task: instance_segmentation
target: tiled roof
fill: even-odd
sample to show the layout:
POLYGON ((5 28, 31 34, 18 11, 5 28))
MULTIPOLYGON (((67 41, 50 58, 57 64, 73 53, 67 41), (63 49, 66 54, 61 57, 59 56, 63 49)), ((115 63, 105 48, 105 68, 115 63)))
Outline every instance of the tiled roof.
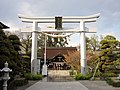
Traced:
POLYGON ((0 23, 0 29, 5 29, 9 28, 9 27, 5 25, 1 22, 0 23))
MULTIPOLYGON (((47 51, 46 55, 47 59, 49 59, 53 58, 59 54, 63 54, 62 55, 69 53, 67 52, 72 52, 77 50, 77 48, 75 47, 49 47, 47 48, 46 49, 46 53, 47 51)), ((43 47, 42 58, 44 57, 44 49, 43 47)))

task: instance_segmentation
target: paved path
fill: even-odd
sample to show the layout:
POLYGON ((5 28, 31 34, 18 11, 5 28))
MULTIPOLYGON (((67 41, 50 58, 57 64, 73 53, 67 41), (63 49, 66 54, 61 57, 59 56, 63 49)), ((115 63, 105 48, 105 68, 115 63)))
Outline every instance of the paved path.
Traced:
POLYGON ((36 83, 30 87, 24 90, 90 90, 84 86, 79 82, 78 81, 66 82, 42 82, 40 81, 36 83))
POLYGON ((66 81, 62 81, 58 82, 59 81, 51 82, 46 80, 46 78, 42 79, 44 80, 38 81, 29 81, 29 84, 18 88, 17 90, 120 90, 120 88, 116 88, 108 85, 106 82, 107 81, 91 81, 87 80, 73 81, 68 81, 70 80, 66 81))

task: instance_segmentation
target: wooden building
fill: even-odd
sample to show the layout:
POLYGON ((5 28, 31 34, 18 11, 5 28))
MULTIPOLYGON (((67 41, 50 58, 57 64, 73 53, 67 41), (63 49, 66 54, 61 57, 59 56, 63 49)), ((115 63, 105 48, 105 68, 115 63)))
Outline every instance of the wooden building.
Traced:
MULTIPOLYGON (((66 64, 64 55, 68 54, 68 52, 72 52, 77 50, 77 48, 75 47, 48 47, 50 48, 46 48, 46 57, 47 61, 48 69, 53 70, 66 70, 70 69, 70 66, 66 64)), ((44 49, 43 47, 42 59, 44 60, 44 49)))

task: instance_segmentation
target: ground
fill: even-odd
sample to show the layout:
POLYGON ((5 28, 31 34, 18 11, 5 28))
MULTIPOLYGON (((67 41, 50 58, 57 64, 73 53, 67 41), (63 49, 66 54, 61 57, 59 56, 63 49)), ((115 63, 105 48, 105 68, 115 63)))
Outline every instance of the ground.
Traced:
POLYGON ((120 90, 120 88, 116 88, 108 85, 106 82, 107 81, 94 81, 84 80, 80 81, 82 80, 78 81, 73 81, 75 80, 69 81, 64 81, 56 82, 58 81, 54 82, 46 81, 45 77, 43 80, 39 81, 29 81, 29 84, 21 87, 17 87, 19 88, 16 90, 120 90))

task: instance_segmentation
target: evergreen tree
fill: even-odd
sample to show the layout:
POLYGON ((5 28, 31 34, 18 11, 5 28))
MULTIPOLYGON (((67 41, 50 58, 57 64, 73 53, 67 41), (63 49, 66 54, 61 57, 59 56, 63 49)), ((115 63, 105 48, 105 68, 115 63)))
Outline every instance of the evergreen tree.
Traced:
POLYGON ((100 45, 101 43, 100 49, 101 47, 101 51, 98 57, 99 67, 100 68, 98 68, 100 72, 104 74, 106 72, 108 72, 114 69, 115 70, 116 69, 114 64, 116 61, 117 59, 119 61, 118 57, 120 56, 116 53, 115 54, 113 50, 116 50, 116 47, 112 47, 117 43, 115 42, 118 42, 115 37, 108 35, 106 37, 105 36, 103 40, 101 40, 100 45))
POLYGON ((13 72, 12 76, 15 77, 13 76, 22 72, 21 63, 19 52, 17 52, 21 49, 17 48, 20 46, 17 46, 17 42, 19 42, 19 40, 16 36, 15 38, 17 38, 18 41, 13 42, 15 41, 13 40, 17 40, 16 39, 12 39, 10 38, 11 36, 9 38, 7 37, 2 29, 0 29, 0 68, 3 68, 4 67, 4 63, 7 61, 9 63, 9 67, 13 70, 12 74, 13 72))

